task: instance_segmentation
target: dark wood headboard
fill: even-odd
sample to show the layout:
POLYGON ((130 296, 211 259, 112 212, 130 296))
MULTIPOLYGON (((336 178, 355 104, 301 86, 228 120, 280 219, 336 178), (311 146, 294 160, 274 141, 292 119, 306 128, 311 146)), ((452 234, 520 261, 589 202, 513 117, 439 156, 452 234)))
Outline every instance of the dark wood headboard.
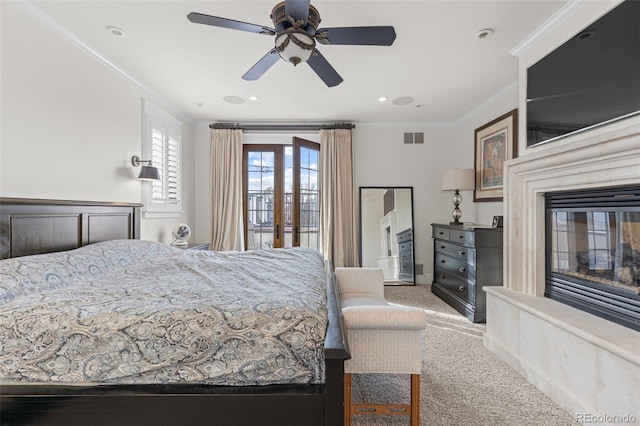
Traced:
POLYGON ((67 250, 93 243, 116 239, 140 239, 140 209, 143 204, 39 199, 0 198, 0 259, 67 250))

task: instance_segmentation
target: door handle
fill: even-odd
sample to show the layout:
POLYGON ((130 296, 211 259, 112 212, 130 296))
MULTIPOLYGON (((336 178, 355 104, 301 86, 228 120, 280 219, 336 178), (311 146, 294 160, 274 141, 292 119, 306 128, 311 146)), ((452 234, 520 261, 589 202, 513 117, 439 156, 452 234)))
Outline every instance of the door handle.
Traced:
POLYGON ((295 242, 298 243, 299 241, 299 228, 297 225, 294 230, 295 238, 295 242))
POLYGON ((280 237, 280 225, 278 224, 277 223, 275 231, 276 233, 276 239, 279 239, 280 237))

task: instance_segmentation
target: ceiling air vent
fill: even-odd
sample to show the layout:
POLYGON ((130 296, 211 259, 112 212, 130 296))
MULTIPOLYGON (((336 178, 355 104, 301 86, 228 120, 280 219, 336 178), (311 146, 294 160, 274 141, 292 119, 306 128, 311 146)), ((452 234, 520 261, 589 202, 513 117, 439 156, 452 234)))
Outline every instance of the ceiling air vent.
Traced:
POLYGON ((404 144, 424 144, 424 132, 417 132, 415 133, 404 133, 404 144))

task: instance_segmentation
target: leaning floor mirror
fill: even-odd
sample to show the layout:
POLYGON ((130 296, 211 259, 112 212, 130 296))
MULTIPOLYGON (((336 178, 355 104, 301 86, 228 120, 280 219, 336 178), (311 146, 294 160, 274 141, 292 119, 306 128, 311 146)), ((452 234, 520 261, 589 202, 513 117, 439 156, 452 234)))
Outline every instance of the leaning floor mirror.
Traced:
POLYGON ((384 271, 385 285, 400 285, 415 284, 413 229, 413 187, 360 187, 359 199, 360 211, 360 266, 365 267, 380 268, 384 271))

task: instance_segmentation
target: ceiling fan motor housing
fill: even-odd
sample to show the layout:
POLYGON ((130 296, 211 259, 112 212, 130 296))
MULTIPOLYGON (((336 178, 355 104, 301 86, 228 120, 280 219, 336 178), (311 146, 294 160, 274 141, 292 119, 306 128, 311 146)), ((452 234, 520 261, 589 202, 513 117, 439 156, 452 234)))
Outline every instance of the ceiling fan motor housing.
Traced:
POLYGON ((270 16, 274 24, 275 29, 277 33, 275 40, 275 47, 279 54, 284 60, 293 64, 294 66, 306 61, 311 57, 316 45, 315 36, 317 28, 320 22, 320 15, 315 7, 309 5, 309 12, 306 20, 290 16, 286 15, 285 6, 285 2, 280 2, 274 8, 270 16))
POLYGON ((294 26, 294 22, 311 36, 314 36, 317 29, 321 21, 319 12, 313 5, 309 5, 309 10, 307 19, 305 24, 304 20, 296 20, 295 16, 291 19, 286 15, 285 8, 286 6, 284 1, 277 4, 272 11, 270 17, 274 25, 275 30, 279 33, 286 30, 290 27, 294 26))

